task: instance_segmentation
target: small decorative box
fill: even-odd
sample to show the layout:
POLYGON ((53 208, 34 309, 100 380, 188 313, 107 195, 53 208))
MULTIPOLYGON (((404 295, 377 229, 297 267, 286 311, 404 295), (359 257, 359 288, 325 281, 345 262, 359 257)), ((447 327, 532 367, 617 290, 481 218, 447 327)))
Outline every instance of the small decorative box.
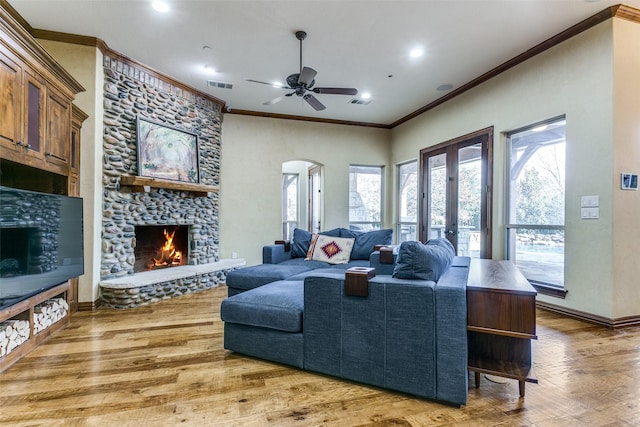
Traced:
POLYGON ((367 267, 353 267, 346 270, 345 275, 345 294, 349 296, 359 296, 364 297, 368 296, 368 281, 375 276, 375 268, 367 267))
POLYGON ((276 240, 274 243, 274 244, 279 245, 284 245, 284 250, 285 252, 289 252, 291 248, 291 245, 290 240, 276 240))

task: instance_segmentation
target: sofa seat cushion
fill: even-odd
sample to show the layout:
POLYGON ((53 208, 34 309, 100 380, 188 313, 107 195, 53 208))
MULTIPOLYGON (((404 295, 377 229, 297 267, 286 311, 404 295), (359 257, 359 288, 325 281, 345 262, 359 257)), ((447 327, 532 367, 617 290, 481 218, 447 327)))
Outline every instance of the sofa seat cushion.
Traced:
POLYGON ((322 261, 312 260, 306 260, 303 258, 293 258, 282 262, 278 265, 296 266, 300 266, 305 267, 310 270, 314 269, 331 267, 331 264, 322 261))
POLYGON ((226 277, 226 283, 228 287, 241 290, 248 290, 256 288, 269 283, 289 278, 289 277, 303 272, 312 270, 314 267, 308 265, 279 263, 281 264, 261 264, 235 270, 228 273, 226 277))
POLYGON ((278 330, 288 332, 301 332, 304 302, 304 281, 277 281, 225 299, 221 305, 221 317, 223 321, 232 323, 278 330))

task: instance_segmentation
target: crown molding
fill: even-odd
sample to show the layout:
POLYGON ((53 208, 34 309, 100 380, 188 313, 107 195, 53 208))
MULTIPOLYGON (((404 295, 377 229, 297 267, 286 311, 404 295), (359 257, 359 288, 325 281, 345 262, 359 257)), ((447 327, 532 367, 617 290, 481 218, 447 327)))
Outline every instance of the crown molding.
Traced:
POLYGON ((230 114, 235 114, 249 116, 277 119, 281 119, 302 121, 333 124, 376 128, 391 129, 389 125, 364 122, 351 121, 321 118, 302 116, 273 113, 260 112, 251 110, 230 109, 225 113, 230 114))

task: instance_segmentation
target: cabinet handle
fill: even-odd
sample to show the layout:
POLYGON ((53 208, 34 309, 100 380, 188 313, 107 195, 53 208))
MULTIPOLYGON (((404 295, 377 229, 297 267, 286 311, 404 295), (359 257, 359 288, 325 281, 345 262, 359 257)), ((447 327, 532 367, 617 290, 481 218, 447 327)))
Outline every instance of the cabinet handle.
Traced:
POLYGON ((46 156, 51 157, 53 157, 59 160, 67 162, 66 161, 66 159, 49 152, 50 153, 46 153, 46 156))
POLYGON ((21 146, 25 145, 24 144, 23 141, 17 141, 16 145, 21 146))

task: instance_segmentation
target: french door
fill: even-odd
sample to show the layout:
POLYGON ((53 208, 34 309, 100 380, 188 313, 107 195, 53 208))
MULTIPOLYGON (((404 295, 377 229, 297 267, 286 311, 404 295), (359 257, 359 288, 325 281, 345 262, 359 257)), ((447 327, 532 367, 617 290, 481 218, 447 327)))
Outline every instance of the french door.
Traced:
POLYGON ((491 178, 493 128, 488 128, 477 132, 421 150, 421 197, 419 228, 421 241, 439 237, 446 237, 456 249, 457 255, 479 258, 491 258, 491 178))

